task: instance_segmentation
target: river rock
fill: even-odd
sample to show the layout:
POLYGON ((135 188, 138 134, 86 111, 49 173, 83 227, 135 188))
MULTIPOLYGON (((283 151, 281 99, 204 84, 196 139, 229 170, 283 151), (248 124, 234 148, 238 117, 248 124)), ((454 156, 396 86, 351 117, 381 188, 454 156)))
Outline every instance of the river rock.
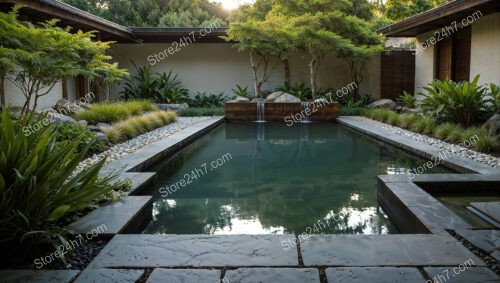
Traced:
POLYGON ((275 102, 275 100, 279 97, 283 95, 283 92, 279 91, 277 92, 275 92, 267 96, 265 100, 263 101, 266 102, 275 102))
POLYGON ((251 100, 247 98, 246 97, 238 96, 232 100, 231 100, 226 103, 235 103, 244 102, 248 102, 251 100))
POLYGON ((380 99, 368 105, 367 107, 371 109, 382 108, 390 109, 391 110, 395 110, 397 106, 395 102, 389 99, 380 99))
POLYGON ((177 112, 182 111, 189 108, 189 106, 187 103, 184 103, 180 104, 157 104, 157 105, 159 109, 164 111, 168 111, 168 110, 177 112))
POLYGON ((491 136, 500 136, 500 114, 496 114, 493 116, 486 122, 485 127, 488 129, 490 137, 491 136))
POLYGON ((298 103, 302 101, 298 98, 292 95, 287 93, 284 93, 276 99, 275 102, 288 103, 298 103))
POLYGON ((47 116, 52 124, 54 125, 58 125, 77 124, 78 122, 76 120, 71 117, 61 114, 55 114, 51 113, 50 116, 51 117, 47 116))

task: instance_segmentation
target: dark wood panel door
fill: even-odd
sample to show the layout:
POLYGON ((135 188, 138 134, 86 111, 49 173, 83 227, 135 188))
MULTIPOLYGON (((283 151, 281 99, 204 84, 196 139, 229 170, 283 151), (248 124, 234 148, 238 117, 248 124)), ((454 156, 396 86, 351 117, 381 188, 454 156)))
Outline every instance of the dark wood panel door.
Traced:
POLYGON ((454 39, 453 58, 453 79, 456 81, 470 81, 470 69, 471 47, 471 31, 470 27, 461 30, 457 33, 454 39))
POLYGON ((437 53, 437 79, 444 80, 453 79, 452 66, 452 58, 453 52, 452 45, 453 47, 453 42, 451 38, 446 38, 438 44, 437 53))

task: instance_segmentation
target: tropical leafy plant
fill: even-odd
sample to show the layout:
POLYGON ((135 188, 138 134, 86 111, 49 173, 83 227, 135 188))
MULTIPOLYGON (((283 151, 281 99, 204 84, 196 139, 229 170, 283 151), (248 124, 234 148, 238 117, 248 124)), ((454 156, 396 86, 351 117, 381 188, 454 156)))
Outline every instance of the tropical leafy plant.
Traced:
POLYGON ((152 73, 149 65, 141 67, 132 62, 136 73, 126 80, 125 84, 121 93, 123 99, 127 100, 134 99, 146 99, 153 100, 157 103, 180 103, 187 102, 189 98, 189 93, 187 89, 181 87, 181 83, 178 79, 178 74, 174 75, 172 71, 166 73, 156 74, 152 73))
POLYGON ((229 98, 225 97, 223 93, 215 94, 209 94, 205 92, 197 92, 197 93, 193 99, 190 99, 189 103, 188 103, 190 107, 207 108, 213 108, 222 107, 224 104, 228 99, 229 98))
POLYGON ((115 188, 113 175, 99 177, 99 171, 105 163, 103 159, 77 173, 75 170, 88 151, 90 143, 77 152, 81 142, 80 138, 57 142, 57 135, 50 127, 46 127, 31 135, 25 135, 21 129, 43 120, 43 115, 36 119, 29 117, 14 121, 4 109, 2 113, 0 143, 0 193, 2 197, 0 203, 0 247, 4 253, 4 259, 24 259, 46 244, 58 245, 66 242, 65 238, 66 232, 60 225, 61 221, 67 216, 92 206, 105 197, 115 188))
POLYGON ((472 82, 456 82, 449 80, 444 81, 436 80, 427 87, 423 88, 427 91, 419 94, 424 95, 420 105, 423 110, 427 111, 440 120, 457 123, 467 127, 482 121, 488 118, 488 114, 492 110, 488 108, 496 102, 491 97, 487 95, 487 88, 478 85, 479 75, 474 78, 472 82))
POLYGON ((106 144, 101 140, 96 140, 96 134, 88 130, 83 126, 79 124, 68 124, 66 125, 60 125, 53 127, 56 134, 56 141, 61 142, 70 140, 73 141, 79 141, 76 151, 77 153, 82 151, 88 147, 88 153, 90 154, 102 151, 106 144))
POLYGON ((409 93, 405 91, 403 91, 403 95, 400 96, 397 100, 400 102, 405 103, 408 108, 415 108, 416 106, 417 98, 409 93))
POLYGON ((247 86, 243 88, 243 87, 237 84, 236 83, 236 88, 232 89, 232 92, 236 95, 238 96, 250 98, 251 96, 251 94, 247 86))

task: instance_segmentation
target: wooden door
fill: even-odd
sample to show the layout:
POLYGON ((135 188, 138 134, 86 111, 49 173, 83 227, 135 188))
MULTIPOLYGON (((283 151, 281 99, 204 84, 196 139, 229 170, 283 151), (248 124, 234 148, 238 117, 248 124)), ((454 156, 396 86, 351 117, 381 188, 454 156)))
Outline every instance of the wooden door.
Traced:
POLYGON ((437 49, 437 74, 436 78, 442 81, 449 79, 453 79, 452 66, 453 40, 449 37, 444 39, 438 44, 437 49))
POLYGON ((456 81, 470 81, 470 66, 471 44, 471 31, 470 27, 461 30, 456 34, 454 39, 453 58, 453 79, 456 81))

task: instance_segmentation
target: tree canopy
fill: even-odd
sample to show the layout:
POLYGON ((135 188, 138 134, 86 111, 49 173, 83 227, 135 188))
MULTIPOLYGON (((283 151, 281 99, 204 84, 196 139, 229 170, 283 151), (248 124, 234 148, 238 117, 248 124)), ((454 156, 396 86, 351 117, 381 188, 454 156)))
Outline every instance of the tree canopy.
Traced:
POLYGON ((94 32, 70 32, 71 28, 61 28, 56 26, 57 20, 48 21, 39 25, 19 21, 17 17, 18 5, 9 13, 0 13, 0 55, 0 77, 5 78, 21 90, 26 99, 23 109, 24 114, 31 108, 35 109, 39 98, 49 93, 58 81, 67 78, 82 75, 99 82, 110 84, 128 74, 126 70, 119 69, 117 63, 109 63, 110 57, 104 53, 110 48, 110 42, 93 41, 94 32))
POLYGON ((214 3, 208 0, 192 0, 188 1, 180 0, 143 0, 139 1, 133 0, 62 0, 66 3, 80 9, 114 22, 125 26, 140 27, 198 27, 207 26, 215 22, 222 27, 227 25, 224 20, 229 13, 221 7, 223 5, 214 3))

